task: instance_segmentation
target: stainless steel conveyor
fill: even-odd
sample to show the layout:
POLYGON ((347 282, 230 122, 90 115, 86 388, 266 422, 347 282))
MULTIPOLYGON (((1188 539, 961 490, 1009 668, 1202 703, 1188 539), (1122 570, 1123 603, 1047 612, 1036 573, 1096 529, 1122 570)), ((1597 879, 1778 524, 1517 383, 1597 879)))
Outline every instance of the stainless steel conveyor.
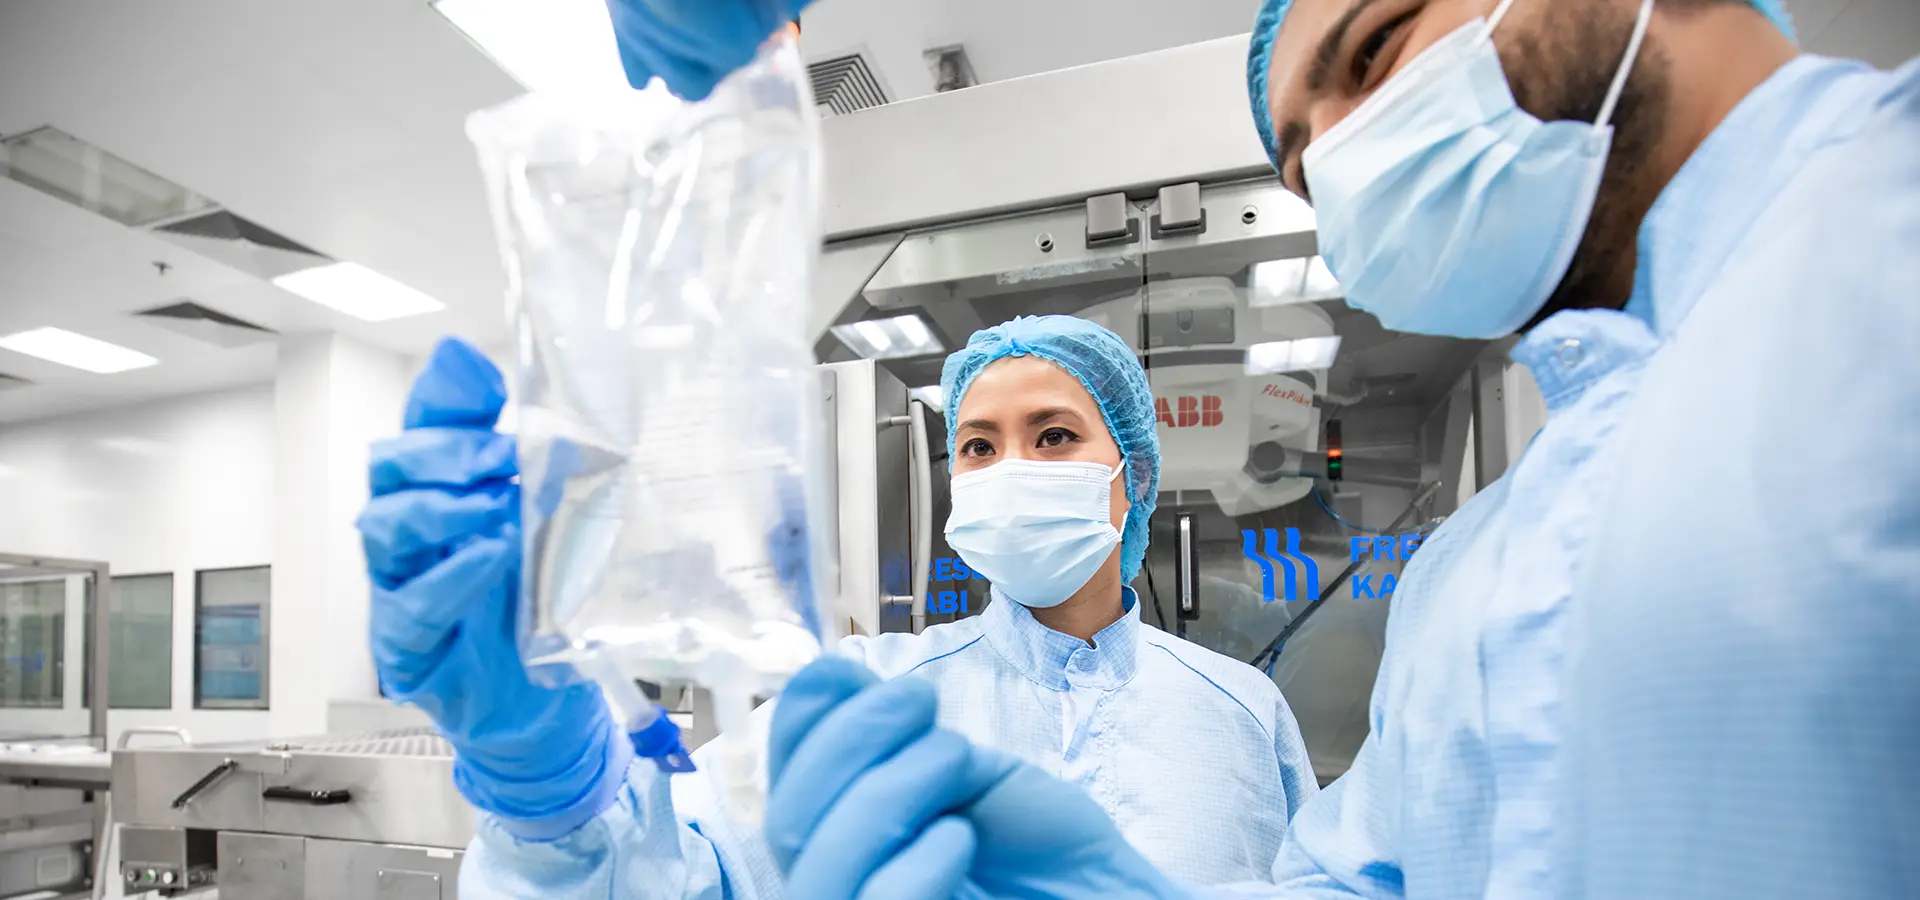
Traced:
POLYGON ((111 780, 120 837, 119 878, 123 892, 180 895, 216 887, 222 900, 302 900, 306 898, 369 898, 373 900, 451 900, 456 897, 459 864, 474 827, 473 813, 454 788, 450 746, 428 728, 411 728, 294 740, 137 749, 114 754, 111 780))

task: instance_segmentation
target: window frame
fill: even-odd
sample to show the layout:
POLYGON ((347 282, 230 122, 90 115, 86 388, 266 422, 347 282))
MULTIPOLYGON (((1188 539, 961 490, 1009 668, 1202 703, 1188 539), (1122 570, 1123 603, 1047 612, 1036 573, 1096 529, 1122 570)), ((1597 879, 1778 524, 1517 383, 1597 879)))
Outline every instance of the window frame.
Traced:
POLYGON ((197 569, 194 573, 194 607, 192 640, 193 654, 192 693, 193 708, 200 710, 266 710, 270 708, 271 670, 271 563, 263 564, 197 569), (203 650, 202 629, 205 608, 205 579, 207 575, 252 570, 262 570, 268 573, 268 589, 260 604, 260 697, 255 700, 204 697, 201 659, 203 650))
POLYGON ((43 683, 54 685, 58 691, 50 702, 29 704, 14 702, 5 694, 0 694, 0 709, 11 710, 26 710, 59 711, 68 709, 65 689, 65 668, 68 662, 65 655, 67 630, 72 625, 67 621, 68 609, 68 576, 57 575, 49 577, 34 577, 0 583, 0 587, 18 585, 59 584, 61 595, 56 647, 60 650, 58 659, 49 658, 43 665, 43 670, 58 669, 58 675, 48 674, 43 676, 43 683))
MULTIPOLYGON (((177 625, 176 603, 177 597, 177 573, 169 571, 109 573, 110 580, 146 578, 166 578, 168 586, 166 661, 165 671, 166 685, 166 703, 160 706, 112 704, 111 687, 116 675, 124 670, 118 665, 111 667, 109 674, 109 710, 170 710, 174 708, 173 688, 174 682, 174 643, 177 625)), ((87 578, 83 592, 81 614, 83 632, 81 709, 91 709, 92 696, 92 618, 97 591, 92 578, 87 578)), ((108 633, 110 642, 112 631, 111 610, 109 613, 108 633)), ((117 587, 113 594, 118 597, 117 587)))

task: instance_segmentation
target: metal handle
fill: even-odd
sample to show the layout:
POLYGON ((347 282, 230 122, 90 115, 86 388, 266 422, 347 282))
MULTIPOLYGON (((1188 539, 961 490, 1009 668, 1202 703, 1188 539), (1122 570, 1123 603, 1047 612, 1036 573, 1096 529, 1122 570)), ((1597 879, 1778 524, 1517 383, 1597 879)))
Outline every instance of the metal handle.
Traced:
POLYGON ((191 785, 171 802, 171 807, 174 811, 183 809, 201 794, 210 789, 238 770, 239 764, 236 760, 228 758, 191 785))
POLYGON ((1178 539, 1176 558, 1176 577, 1178 584, 1178 618, 1183 621, 1198 618, 1198 577, 1194 531, 1194 514, 1181 512, 1177 518, 1178 539))
POLYGON ((919 400, 909 400, 910 465, 911 502, 913 506, 912 601, 910 616, 911 630, 915 633, 923 632, 926 622, 926 603, 932 555, 933 502, 931 452, 926 416, 927 406, 919 400))
POLYGON ((309 789, 287 786, 267 787, 262 793, 263 800, 271 800, 299 802, 315 806, 323 806, 344 804, 350 802, 352 798, 351 791, 344 789, 309 789))
POLYGON ((140 735, 169 736, 174 737, 182 745, 187 745, 192 743, 189 733, 184 728, 169 726, 138 726, 125 729, 121 734, 116 743, 116 749, 126 750, 132 737, 140 735))

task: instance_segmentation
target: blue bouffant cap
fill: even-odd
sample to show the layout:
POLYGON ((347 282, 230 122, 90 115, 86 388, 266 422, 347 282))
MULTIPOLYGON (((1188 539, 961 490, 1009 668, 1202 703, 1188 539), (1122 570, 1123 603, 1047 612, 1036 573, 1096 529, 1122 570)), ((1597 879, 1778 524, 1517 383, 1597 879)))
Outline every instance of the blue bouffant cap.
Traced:
POLYGON ((1153 395, 1144 370, 1132 349, 1115 333, 1095 323, 1072 316, 1024 316, 974 333, 964 348, 948 356, 940 379, 944 394, 948 457, 952 464, 959 406, 969 386, 984 368, 1003 357, 1032 355, 1054 363, 1076 378, 1097 403, 1107 429, 1123 455, 1126 464, 1125 489, 1131 508, 1122 528, 1122 582, 1131 582, 1142 566, 1148 543, 1148 522, 1157 502, 1160 456, 1153 395))
MULTIPOLYGON (((1273 47, 1282 21, 1295 0, 1265 0, 1260 7, 1252 32, 1247 65, 1247 84, 1254 121, 1262 144, 1274 168, 1279 169, 1278 149, 1268 102, 1269 72, 1273 47)), ((1790 39, 1795 39, 1795 34, 1783 0, 1748 0, 1751 4, 1790 39)))

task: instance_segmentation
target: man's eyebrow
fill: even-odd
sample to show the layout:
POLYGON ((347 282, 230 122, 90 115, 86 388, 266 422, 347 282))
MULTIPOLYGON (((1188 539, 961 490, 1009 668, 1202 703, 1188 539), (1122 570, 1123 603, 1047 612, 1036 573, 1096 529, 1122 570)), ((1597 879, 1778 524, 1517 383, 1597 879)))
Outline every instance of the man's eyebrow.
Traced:
POLYGON ((1357 0, 1334 24, 1323 38, 1316 49, 1307 79, 1307 87, 1310 93, 1317 93, 1324 88, 1342 44, 1353 23, 1361 13, 1379 0, 1357 0))
POLYGON ((1289 157, 1291 147, 1305 139, 1306 133, 1306 125, 1298 121, 1290 121, 1283 127, 1276 143, 1276 159, 1282 168, 1281 174, 1284 181, 1284 167, 1289 157))

